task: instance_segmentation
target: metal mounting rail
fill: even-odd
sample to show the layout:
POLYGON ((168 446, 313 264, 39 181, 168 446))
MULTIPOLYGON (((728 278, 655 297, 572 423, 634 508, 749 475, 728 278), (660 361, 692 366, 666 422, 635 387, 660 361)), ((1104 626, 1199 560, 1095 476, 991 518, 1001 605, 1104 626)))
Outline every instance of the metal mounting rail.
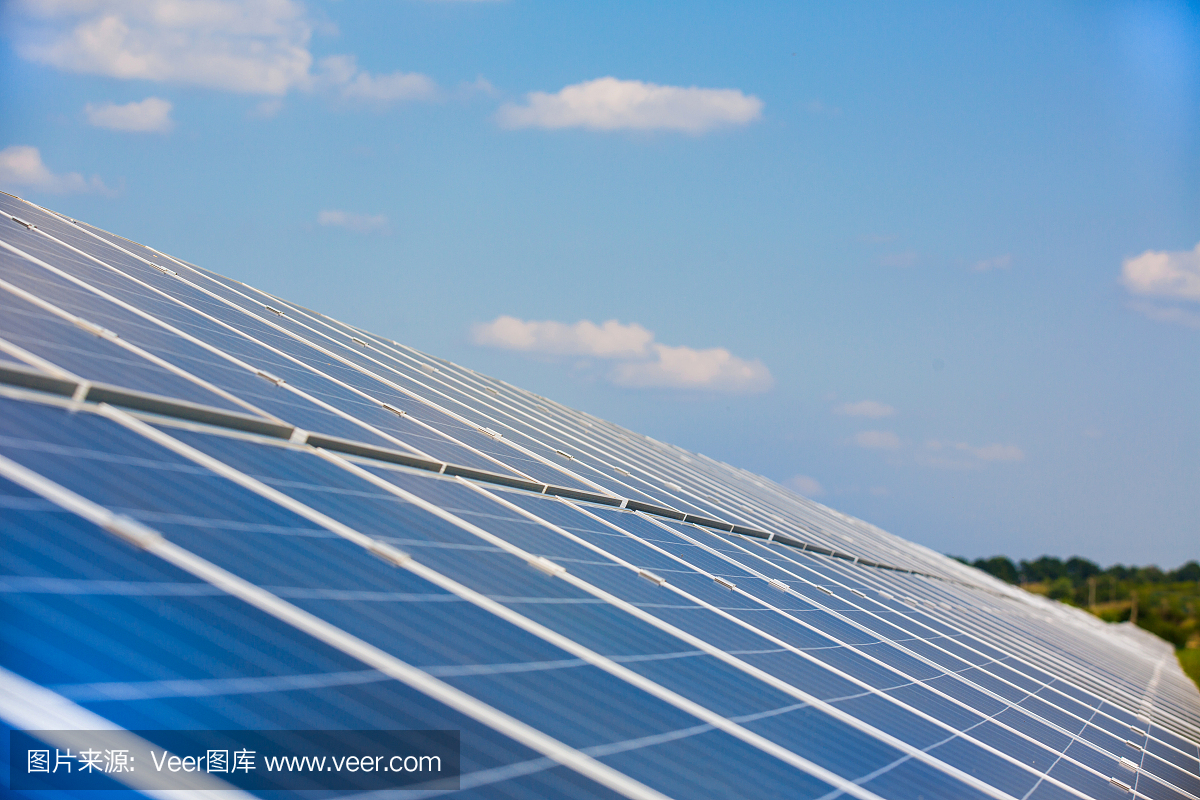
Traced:
POLYGON ((920 576, 988 591, 983 587, 915 570, 867 560, 785 535, 682 512, 672 508, 613 496, 533 481, 470 467, 418 457, 398 450, 302 430, 290 425, 250 415, 102 383, 78 381, 15 365, 1 364, 0 384, 68 398, 80 403, 104 403, 135 411, 278 439, 421 470, 558 497, 624 509, 719 531, 776 542, 811 554, 839 559, 861 566, 920 576))

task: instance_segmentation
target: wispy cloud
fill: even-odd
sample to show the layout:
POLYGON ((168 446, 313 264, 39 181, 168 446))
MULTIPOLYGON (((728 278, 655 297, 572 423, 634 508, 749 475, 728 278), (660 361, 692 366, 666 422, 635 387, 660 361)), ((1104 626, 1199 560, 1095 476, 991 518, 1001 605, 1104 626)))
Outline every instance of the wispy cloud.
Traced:
POLYGON ((670 346, 656 342, 653 333, 637 323, 625 324, 613 319, 599 324, 585 320, 570 324, 554 321, 527 321, 509 316, 501 316, 491 322, 475 324, 471 333, 473 343, 521 352, 561 356, 581 356, 617 362, 606 375, 616 385, 641 388, 662 387, 709 390, 736 393, 756 393, 765 391, 773 385, 773 377, 761 361, 738 358, 724 348, 697 349, 684 346, 670 346))
POLYGON ((379 103, 433 98, 437 92, 433 80, 421 74, 398 72, 378 75, 358 68, 353 55, 324 58, 315 71, 310 42, 315 24, 303 4, 294 0, 14 0, 16 50, 23 58, 68 72, 100 75, 121 79, 176 83, 238 93, 281 97, 295 90, 328 92, 346 99, 379 103))
POLYGON ((605 358, 641 358, 647 356, 654 339, 654 333, 635 323, 623 324, 614 319, 598 324, 585 320, 570 324, 553 321, 526 321, 510 316, 501 316, 492 322, 476 324, 473 329, 473 340, 476 344, 513 350, 561 355, 578 355, 605 358))
POLYGON ((879 258, 880 265, 886 267, 907 268, 915 265, 919 259, 918 253, 912 250, 903 252, 886 254, 879 258))
POLYGON ((971 267, 972 271, 980 272, 984 272, 1002 269, 1006 269, 1011 266, 1012 260, 1011 254, 1004 254, 992 258, 976 261, 971 267))
POLYGON ((386 232, 388 227, 388 218, 382 214, 372 215, 362 214, 338 210, 323 210, 318 213, 317 221, 319 225, 329 227, 338 227, 359 233, 386 232))
POLYGON ((1200 300, 1200 243, 1192 251, 1147 251, 1136 257, 1126 259, 1122 266, 1122 283, 1131 294, 1151 298, 1131 304, 1134 309, 1154 320, 1200 329, 1200 315, 1178 305, 1200 300))
POLYGON ((1200 329, 1200 315, 1187 309, 1175 306, 1157 304, 1152 302, 1134 302, 1130 304, 1132 308, 1152 320, 1174 324, 1178 324, 1187 327, 1200 329))
POLYGON ((787 486, 803 496, 810 497, 817 497, 824 494, 825 490, 821 483, 812 477, 805 475, 795 475, 785 482, 787 486))
POLYGON ((0 151, 0 186, 8 188, 26 187, 42 191, 59 194, 76 193, 95 193, 112 195, 112 191, 94 174, 91 179, 86 179, 78 172, 58 174, 52 172, 43 162, 38 148, 26 145, 12 145, 0 151))
POLYGON ((901 440, 894 432, 872 430, 858 432, 853 438, 853 442, 860 447, 868 449, 885 449, 892 450, 900 448, 901 440))
POLYGON ((613 381, 619 385, 634 387, 668 387, 690 389, 706 389, 734 393, 761 393, 771 388, 774 380, 767 368, 760 360, 745 360, 732 355, 726 348, 695 349, 684 346, 673 347, 656 343, 652 348, 655 357, 650 361, 620 363, 613 372, 613 381))
POLYGON ((312 58, 308 48, 312 27, 302 4, 288 0, 17 0, 16 7, 30 23, 18 28, 18 52, 27 59, 70 72, 96 74, 117 78, 176 82, 251 94, 280 95, 307 82, 312 58))
POLYGON ((815 116, 837 117, 842 115, 842 108, 835 106, 831 106, 818 99, 814 99, 803 106, 807 112, 815 116))
POLYGON ((533 92, 527 94, 523 105, 505 104, 498 113, 497 119, 504 128, 580 128, 605 131, 626 130, 674 130, 697 134, 719 127, 748 124, 760 118, 763 104, 760 99, 736 89, 719 89, 666 86, 634 80, 619 80, 613 77, 606 77, 567 86, 555 93, 533 92))
POLYGON ((418 73, 395 72, 386 74, 375 74, 359 69, 354 56, 340 55, 322 59, 319 65, 317 83, 321 86, 330 88, 339 96, 347 100, 383 104, 396 102, 434 99, 438 93, 437 84, 428 76, 418 73))
POLYGON ((169 101, 156 97, 149 97, 142 101, 118 105, 111 102, 99 104, 88 103, 85 108, 85 114, 89 123, 93 126, 112 130, 130 132, 165 133, 173 129, 174 123, 170 116, 172 105, 169 101))
POLYGON ((996 443, 979 446, 972 445, 966 442, 953 442, 930 440, 925 443, 924 451, 917 454, 917 461, 923 465, 949 469, 977 469, 990 462, 1017 462, 1025 460, 1025 453, 1017 445, 996 443))
POLYGON ((834 413, 847 416, 874 418, 881 418, 894 415, 897 411, 893 407, 881 402, 870 400, 844 403, 834 408, 834 413))
POLYGON ((1125 286, 1133 294, 1189 300, 1200 300, 1200 243, 1192 251, 1147 251, 1139 256, 1125 260, 1123 264, 1122 277, 1125 286))

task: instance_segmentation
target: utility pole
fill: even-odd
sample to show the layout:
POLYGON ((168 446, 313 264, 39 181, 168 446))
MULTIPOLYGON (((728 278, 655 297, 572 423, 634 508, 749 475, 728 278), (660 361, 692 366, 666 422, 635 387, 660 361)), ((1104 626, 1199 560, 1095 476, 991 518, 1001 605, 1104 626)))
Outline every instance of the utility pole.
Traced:
POLYGON ((1088 605, 1089 609, 1094 611, 1096 599, 1096 578, 1093 576, 1088 578, 1089 596, 1088 605))
POLYGON ((1137 592, 1132 590, 1131 595, 1131 623, 1135 625, 1137 624, 1138 601, 1137 592))

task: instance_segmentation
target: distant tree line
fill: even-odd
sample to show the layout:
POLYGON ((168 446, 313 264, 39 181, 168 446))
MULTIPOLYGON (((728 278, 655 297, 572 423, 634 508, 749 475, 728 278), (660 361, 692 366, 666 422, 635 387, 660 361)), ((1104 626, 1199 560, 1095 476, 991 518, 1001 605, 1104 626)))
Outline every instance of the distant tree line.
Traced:
MULTIPOLYGON (((1145 567, 1118 565, 1102 568, 1096 563, 1077 556, 1064 560, 1050 556, 1016 562, 1003 555, 971 561, 957 559, 1009 583, 1021 585, 1034 592, 1089 610, 1109 622, 1131 621, 1170 642, 1177 648, 1186 648, 1194 654, 1200 646, 1200 563, 1193 560, 1173 570, 1165 571, 1156 566, 1145 567)), ((1193 676, 1200 684, 1200 675, 1193 676)))
POLYGON ((1104 569, 1094 562, 1077 556, 1065 560, 1050 556, 1043 556, 1033 561, 1022 560, 1016 563, 1006 556, 994 556, 969 562, 965 558, 959 560, 1012 584, 1049 583, 1066 579, 1073 584, 1086 583, 1089 578, 1108 578, 1111 583, 1169 583, 1200 582, 1200 563, 1194 560, 1188 562, 1176 569, 1165 572, 1156 566, 1137 567, 1118 564, 1104 569))

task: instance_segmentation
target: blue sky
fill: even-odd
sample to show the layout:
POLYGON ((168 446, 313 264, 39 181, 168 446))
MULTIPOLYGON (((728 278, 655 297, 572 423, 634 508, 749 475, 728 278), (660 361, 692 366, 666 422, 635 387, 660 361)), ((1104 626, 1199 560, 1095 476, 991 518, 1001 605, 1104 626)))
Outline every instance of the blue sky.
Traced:
POLYGON ((3 10, 0 187, 264 289, 643 432, 769 476, 827 504, 942 551, 975 556, 1083 555, 1102 562, 1178 564, 1200 553, 1200 10, 1176 3, 842 4, 549 4, 525 2, 294 2, 287 0, 12 0, 3 10))

